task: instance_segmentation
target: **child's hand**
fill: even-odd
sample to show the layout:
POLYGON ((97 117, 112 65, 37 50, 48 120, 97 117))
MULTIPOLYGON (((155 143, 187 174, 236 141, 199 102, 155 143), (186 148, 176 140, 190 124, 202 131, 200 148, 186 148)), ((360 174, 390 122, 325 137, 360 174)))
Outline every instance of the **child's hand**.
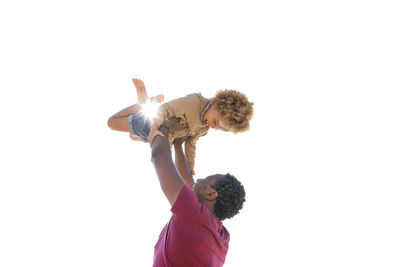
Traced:
POLYGON ((157 135, 164 136, 158 129, 156 126, 151 126, 150 132, 149 135, 149 139, 150 147, 152 147, 152 143, 154 139, 157 135))
POLYGON ((189 163, 189 166, 191 170, 192 175, 194 176, 195 175, 194 164, 195 163, 189 163))

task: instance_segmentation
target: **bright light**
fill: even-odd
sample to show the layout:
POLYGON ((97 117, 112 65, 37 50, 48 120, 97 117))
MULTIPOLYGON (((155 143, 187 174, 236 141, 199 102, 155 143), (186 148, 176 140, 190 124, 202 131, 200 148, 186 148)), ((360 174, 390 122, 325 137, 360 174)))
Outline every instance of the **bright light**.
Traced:
POLYGON ((160 103, 152 102, 153 101, 149 101, 141 105, 142 108, 141 111, 147 118, 152 119, 156 117, 158 113, 158 108, 159 110, 160 103))

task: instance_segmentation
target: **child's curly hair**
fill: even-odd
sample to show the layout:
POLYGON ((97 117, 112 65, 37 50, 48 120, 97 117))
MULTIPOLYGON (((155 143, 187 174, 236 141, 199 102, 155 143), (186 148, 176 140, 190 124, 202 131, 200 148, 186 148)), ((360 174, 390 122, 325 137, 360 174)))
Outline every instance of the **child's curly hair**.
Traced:
POLYGON ((242 93, 235 90, 230 90, 227 89, 223 90, 219 90, 216 94, 213 99, 213 103, 215 103, 217 109, 221 114, 225 118, 223 123, 225 127, 227 127, 229 131, 236 133, 247 131, 250 127, 249 122, 253 115, 253 103, 248 101, 247 97, 242 93))

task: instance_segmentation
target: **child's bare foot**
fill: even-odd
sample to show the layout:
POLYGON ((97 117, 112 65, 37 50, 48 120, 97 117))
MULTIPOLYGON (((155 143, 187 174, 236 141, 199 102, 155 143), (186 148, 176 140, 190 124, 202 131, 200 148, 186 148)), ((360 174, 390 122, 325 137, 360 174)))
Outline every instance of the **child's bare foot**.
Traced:
POLYGON ((139 104, 145 103, 148 99, 148 98, 144 83, 143 82, 141 79, 137 79, 135 78, 131 80, 133 82, 135 86, 137 91, 138 101, 139 104))
POLYGON ((141 141, 142 140, 141 137, 137 136, 132 136, 130 133, 129 136, 132 140, 137 141, 141 141))
POLYGON ((164 102, 164 95, 162 94, 152 97, 150 97, 150 101, 153 102, 160 103, 164 102))

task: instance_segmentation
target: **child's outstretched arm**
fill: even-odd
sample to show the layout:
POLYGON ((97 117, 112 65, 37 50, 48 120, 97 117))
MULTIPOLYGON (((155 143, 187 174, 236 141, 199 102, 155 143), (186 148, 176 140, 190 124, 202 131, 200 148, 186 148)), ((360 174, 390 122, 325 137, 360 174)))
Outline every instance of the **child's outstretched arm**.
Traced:
POLYGON ((194 184, 194 180, 188 163, 183 151, 182 147, 183 139, 175 139, 174 143, 175 155, 175 164, 181 176, 184 180, 187 185, 191 188, 193 188, 194 184))
POLYGON ((185 154, 189 165, 193 176, 194 175, 195 175, 194 167, 195 163, 196 147, 196 143, 199 137, 189 137, 185 142, 185 154))

